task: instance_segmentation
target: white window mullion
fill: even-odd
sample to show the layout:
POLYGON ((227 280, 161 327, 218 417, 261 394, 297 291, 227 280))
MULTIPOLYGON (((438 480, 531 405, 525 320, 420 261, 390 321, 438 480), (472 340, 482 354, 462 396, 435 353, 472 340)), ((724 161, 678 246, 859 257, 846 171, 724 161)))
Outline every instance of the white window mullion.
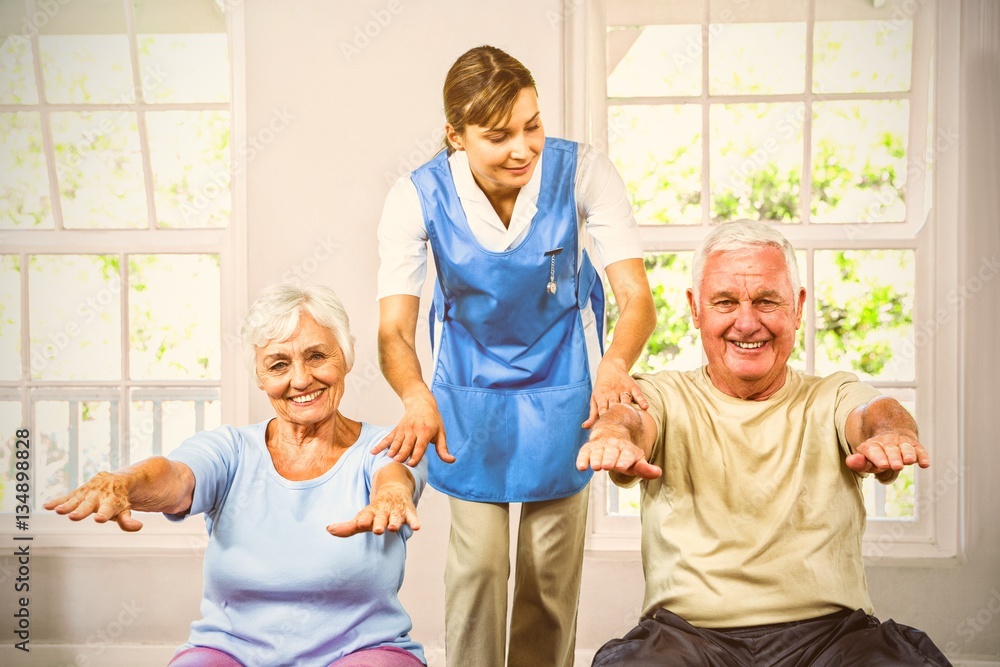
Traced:
POLYGON ((711 173, 710 160, 710 112, 711 106, 710 91, 709 48, 710 5, 710 0, 704 0, 701 30, 702 47, 701 90, 700 102, 701 106, 702 134, 702 154, 701 177, 702 190, 701 201, 702 205, 701 226, 705 227, 711 225, 712 207, 711 173))
POLYGON ((122 0, 123 2, 133 81, 136 108, 137 127, 144 178, 147 213, 148 229, 157 229, 157 222, 149 145, 146 123, 142 82, 139 64, 137 39, 133 0, 122 0))
MULTIPOLYGON (((63 221, 59 184, 55 158, 54 144, 52 138, 49 112, 46 108, 46 97, 38 31, 34 30, 30 37, 34 74, 39 104, 30 110, 39 114, 46 165, 49 182, 49 189, 51 201, 51 210, 55 229, 60 230, 64 228, 63 221)), ((25 0, 26 16, 34 16, 35 8, 34 0, 25 0)))
MULTIPOLYGON (((807 5, 805 60, 805 86, 803 102, 805 106, 803 120, 803 158, 800 193, 801 209, 801 224, 808 227, 811 222, 812 172, 812 139, 813 65, 815 10, 815 0, 808 0, 807 5)), ((809 348, 808 341, 812 339, 807 336, 807 366, 811 374, 814 366, 814 358, 812 353, 808 353, 809 348)), ((811 268, 812 260, 812 252, 808 263, 811 268)), ((808 284, 812 286, 811 279, 808 284)))

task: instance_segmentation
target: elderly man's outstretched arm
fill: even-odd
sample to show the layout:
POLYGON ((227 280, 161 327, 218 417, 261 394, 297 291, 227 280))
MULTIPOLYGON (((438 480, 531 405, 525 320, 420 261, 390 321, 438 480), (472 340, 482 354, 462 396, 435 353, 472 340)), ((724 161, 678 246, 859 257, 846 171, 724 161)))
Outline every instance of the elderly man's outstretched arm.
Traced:
POLYGON ((881 396, 850 412, 846 425, 846 436, 853 453, 847 456, 845 462, 849 468, 859 474, 873 473, 882 484, 892 483, 904 467, 915 463, 922 468, 930 467, 930 455, 919 442, 916 423, 908 411, 897 401, 891 397, 881 396))
POLYGON ((577 469, 609 470, 615 483, 629 483, 632 478, 653 479, 662 475, 662 469, 648 462, 656 436, 655 422, 649 414, 633 405, 613 404, 604 412, 591 429, 589 441, 581 447, 577 460, 577 469))

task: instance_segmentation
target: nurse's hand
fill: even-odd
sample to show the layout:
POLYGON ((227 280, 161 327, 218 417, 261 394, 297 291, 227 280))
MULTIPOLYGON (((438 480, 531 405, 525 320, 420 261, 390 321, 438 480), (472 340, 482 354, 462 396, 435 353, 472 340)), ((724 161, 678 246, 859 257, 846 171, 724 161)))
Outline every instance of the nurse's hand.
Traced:
POLYGON ((446 463, 452 463, 457 459, 448 452, 446 440, 445 427, 432 394, 428 390, 426 395, 404 403, 404 415, 394 429, 371 450, 374 455, 388 448, 388 456, 394 460, 412 467, 419 463, 430 443, 434 444, 439 458, 446 463))
POLYGON ((582 428, 589 428, 595 424, 598 418, 606 412, 610 406, 621 403, 626 405, 635 404, 643 410, 648 409, 649 405, 637 383, 629 374, 622 362, 605 356, 599 364, 595 384, 590 403, 590 412, 586 421, 582 424, 582 428))

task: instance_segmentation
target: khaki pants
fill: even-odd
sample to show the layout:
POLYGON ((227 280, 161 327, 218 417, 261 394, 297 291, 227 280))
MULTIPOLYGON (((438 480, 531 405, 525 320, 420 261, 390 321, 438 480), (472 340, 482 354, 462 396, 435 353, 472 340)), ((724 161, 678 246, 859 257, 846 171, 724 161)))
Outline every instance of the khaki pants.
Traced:
MULTIPOLYGON (((522 504, 518 538, 508 666, 513 667, 573 667, 576 627, 589 487, 572 496, 562 499, 522 504)), ((510 572, 509 505, 505 503, 481 503, 449 498, 452 515, 446 575, 446 640, 447 662, 452 667, 503 667, 506 644, 507 584, 510 572)))

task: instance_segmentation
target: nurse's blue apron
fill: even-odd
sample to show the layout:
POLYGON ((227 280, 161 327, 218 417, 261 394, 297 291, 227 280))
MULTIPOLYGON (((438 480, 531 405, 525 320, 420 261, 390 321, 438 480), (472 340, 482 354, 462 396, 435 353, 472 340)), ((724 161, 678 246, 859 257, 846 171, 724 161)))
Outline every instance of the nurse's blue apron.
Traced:
POLYGON ((437 269, 437 281, 430 319, 436 362, 431 386, 445 426, 449 450, 458 460, 450 465, 431 455, 428 479, 433 487, 460 499, 488 502, 540 501, 571 496, 587 485, 592 472, 576 470, 575 459, 588 434, 580 425, 588 416, 592 384, 581 312, 589 301, 600 329, 603 322, 604 288, 587 254, 579 252, 579 228, 574 192, 578 144, 566 140, 547 138, 543 152, 541 184, 536 213, 522 241, 505 252, 486 251, 473 236, 456 190, 447 157, 444 151, 412 173, 437 269), (440 340, 434 341, 435 324, 440 331, 440 340))

